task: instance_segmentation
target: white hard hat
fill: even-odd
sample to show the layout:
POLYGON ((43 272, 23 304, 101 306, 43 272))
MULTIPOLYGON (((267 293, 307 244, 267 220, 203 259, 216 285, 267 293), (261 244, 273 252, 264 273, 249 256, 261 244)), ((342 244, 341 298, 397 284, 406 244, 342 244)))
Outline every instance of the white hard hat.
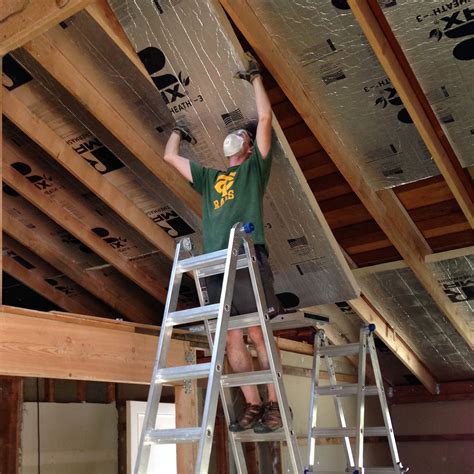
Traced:
POLYGON ((242 136, 235 133, 231 133, 225 138, 223 146, 223 151, 225 156, 228 157, 232 156, 242 151, 245 141, 242 136))

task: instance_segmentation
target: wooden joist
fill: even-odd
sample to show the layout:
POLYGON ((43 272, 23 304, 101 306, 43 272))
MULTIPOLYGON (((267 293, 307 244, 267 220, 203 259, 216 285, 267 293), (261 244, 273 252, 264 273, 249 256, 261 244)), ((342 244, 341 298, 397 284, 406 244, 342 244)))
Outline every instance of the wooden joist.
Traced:
POLYGON ((52 27, 83 9, 92 2, 89 0, 36 0, 32 1, 24 0, 8 0, 3 2, 0 11, 0 57, 24 44, 43 32, 52 27))
MULTIPOLYGON (((193 190, 182 176, 162 159, 165 144, 149 143, 147 137, 150 131, 145 129, 142 123, 129 114, 121 98, 111 92, 108 84, 100 80, 93 81, 90 77, 85 75, 81 64, 84 62, 79 49, 70 48, 65 54, 63 50, 65 46, 50 32, 39 37, 27 44, 24 49, 90 113, 110 131, 114 136, 121 143, 192 210, 198 215, 201 215, 200 197, 197 192, 193 190)), ((88 72, 93 74, 93 69, 89 67, 88 72)))
POLYGON ((462 168, 447 140, 441 141, 440 137, 442 133, 441 128, 409 65, 400 48, 398 52, 393 48, 396 40, 376 0, 361 1, 355 0, 348 0, 351 9, 381 64, 395 87, 442 175, 456 199, 471 227, 474 227, 474 208, 472 200, 472 186, 465 172, 462 168))
POLYGON ((64 310, 76 313, 96 315, 107 317, 117 316, 109 307, 102 303, 70 280, 64 284, 64 278, 58 278, 59 271, 51 266, 32 252, 24 247, 6 234, 3 237, 3 270, 28 287, 64 310))
POLYGON ((23 395, 23 380, 19 377, 4 377, 0 376, 0 454, 0 473, 17 474, 20 472, 20 458, 23 395))
POLYGON ((92 191, 106 204, 151 243, 165 253, 171 260, 174 256, 174 241, 169 235, 149 218, 122 192, 83 160, 79 158, 78 154, 39 117, 31 112, 13 93, 5 91, 3 97, 3 113, 19 128, 77 179, 92 191))
POLYGON ((157 321, 159 315, 155 309, 140 298, 136 294, 130 286, 121 284, 117 281, 106 276, 101 272, 90 271, 85 273, 83 268, 77 263, 76 259, 57 247, 51 237, 43 234, 39 231, 25 226, 5 212, 3 218, 3 230, 21 244, 32 251, 99 299, 108 304, 121 315, 132 321, 147 323, 157 321))
MULTIPOLYGON (((156 352, 157 337, 114 328, 106 321, 104 327, 100 326, 96 318, 92 318, 93 324, 88 324, 85 316, 78 322, 71 317, 62 319, 58 314, 55 319, 44 317, 42 312, 2 306, 0 310, 0 374, 25 377, 39 377, 125 383, 149 384, 156 352)), ((185 351, 189 349, 189 343, 172 339, 168 360, 170 366, 185 365, 185 351)), ((121 324, 116 322, 117 328, 121 324)))
POLYGON ((324 117, 319 105, 307 92, 289 58, 278 55, 279 47, 263 25, 249 2, 245 0, 219 0, 224 8, 283 90, 344 177, 380 227, 405 260, 432 298, 470 347, 474 347, 473 331, 467 325, 455 306, 443 292, 436 280, 424 262, 425 257, 432 251, 392 190, 376 191, 370 187, 365 177, 336 133, 324 117))
POLYGON ((12 168, 7 166, 3 168, 3 177, 5 182, 21 195, 45 214, 79 240, 92 249, 106 261, 112 265, 131 280, 150 294, 150 295, 163 302, 166 302, 166 291, 157 281, 153 279, 142 269, 137 266, 134 262, 130 261, 111 248, 109 244, 96 234, 82 222, 82 220, 75 216, 61 205, 41 192, 36 186, 23 176, 12 168))

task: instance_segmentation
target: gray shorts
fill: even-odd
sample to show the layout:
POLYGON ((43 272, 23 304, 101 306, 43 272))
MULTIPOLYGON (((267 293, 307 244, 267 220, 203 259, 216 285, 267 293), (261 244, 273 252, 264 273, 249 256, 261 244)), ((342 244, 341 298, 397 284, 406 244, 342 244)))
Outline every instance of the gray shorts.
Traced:
MULTIPOLYGON (((237 271, 234 286, 234 292, 231 310, 231 316, 252 313, 257 311, 253 290, 248 269, 242 269, 237 271)), ((256 255, 259 267, 268 310, 270 316, 276 316, 280 312, 279 307, 279 303, 274 291, 274 277, 268 261, 268 254, 264 245, 256 244, 255 249, 256 255)), ((201 283, 203 294, 208 296, 209 304, 219 303, 221 295, 223 274, 206 277, 201 283)))

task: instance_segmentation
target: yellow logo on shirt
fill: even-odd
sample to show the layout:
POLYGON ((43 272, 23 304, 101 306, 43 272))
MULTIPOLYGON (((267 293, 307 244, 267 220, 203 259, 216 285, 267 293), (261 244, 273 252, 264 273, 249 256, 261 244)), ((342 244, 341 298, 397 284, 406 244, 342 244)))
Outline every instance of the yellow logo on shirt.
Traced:
POLYGON ((221 200, 214 200, 214 209, 220 208, 226 201, 234 199, 234 190, 230 188, 233 186, 236 173, 236 171, 229 173, 229 175, 220 175, 217 180, 214 187, 217 193, 221 194, 221 200))

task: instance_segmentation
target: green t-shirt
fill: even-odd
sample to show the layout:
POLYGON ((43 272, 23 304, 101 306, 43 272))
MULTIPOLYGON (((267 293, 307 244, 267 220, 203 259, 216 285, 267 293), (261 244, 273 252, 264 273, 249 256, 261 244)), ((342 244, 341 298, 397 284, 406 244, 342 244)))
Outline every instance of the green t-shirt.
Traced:
POLYGON ((270 174, 272 159, 271 150, 265 160, 261 156, 256 144, 254 144, 253 152, 245 162, 240 165, 228 168, 226 172, 211 168, 207 168, 191 161, 191 170, 194 188, 203 196, 203 222, 204 252, 207 253, 228 247, 229 234, 233 225, 238 222, 252 222, 255 227, 252 237, 253 243, 265 245, 263 222, 263 197, 266 189, 270 174))

